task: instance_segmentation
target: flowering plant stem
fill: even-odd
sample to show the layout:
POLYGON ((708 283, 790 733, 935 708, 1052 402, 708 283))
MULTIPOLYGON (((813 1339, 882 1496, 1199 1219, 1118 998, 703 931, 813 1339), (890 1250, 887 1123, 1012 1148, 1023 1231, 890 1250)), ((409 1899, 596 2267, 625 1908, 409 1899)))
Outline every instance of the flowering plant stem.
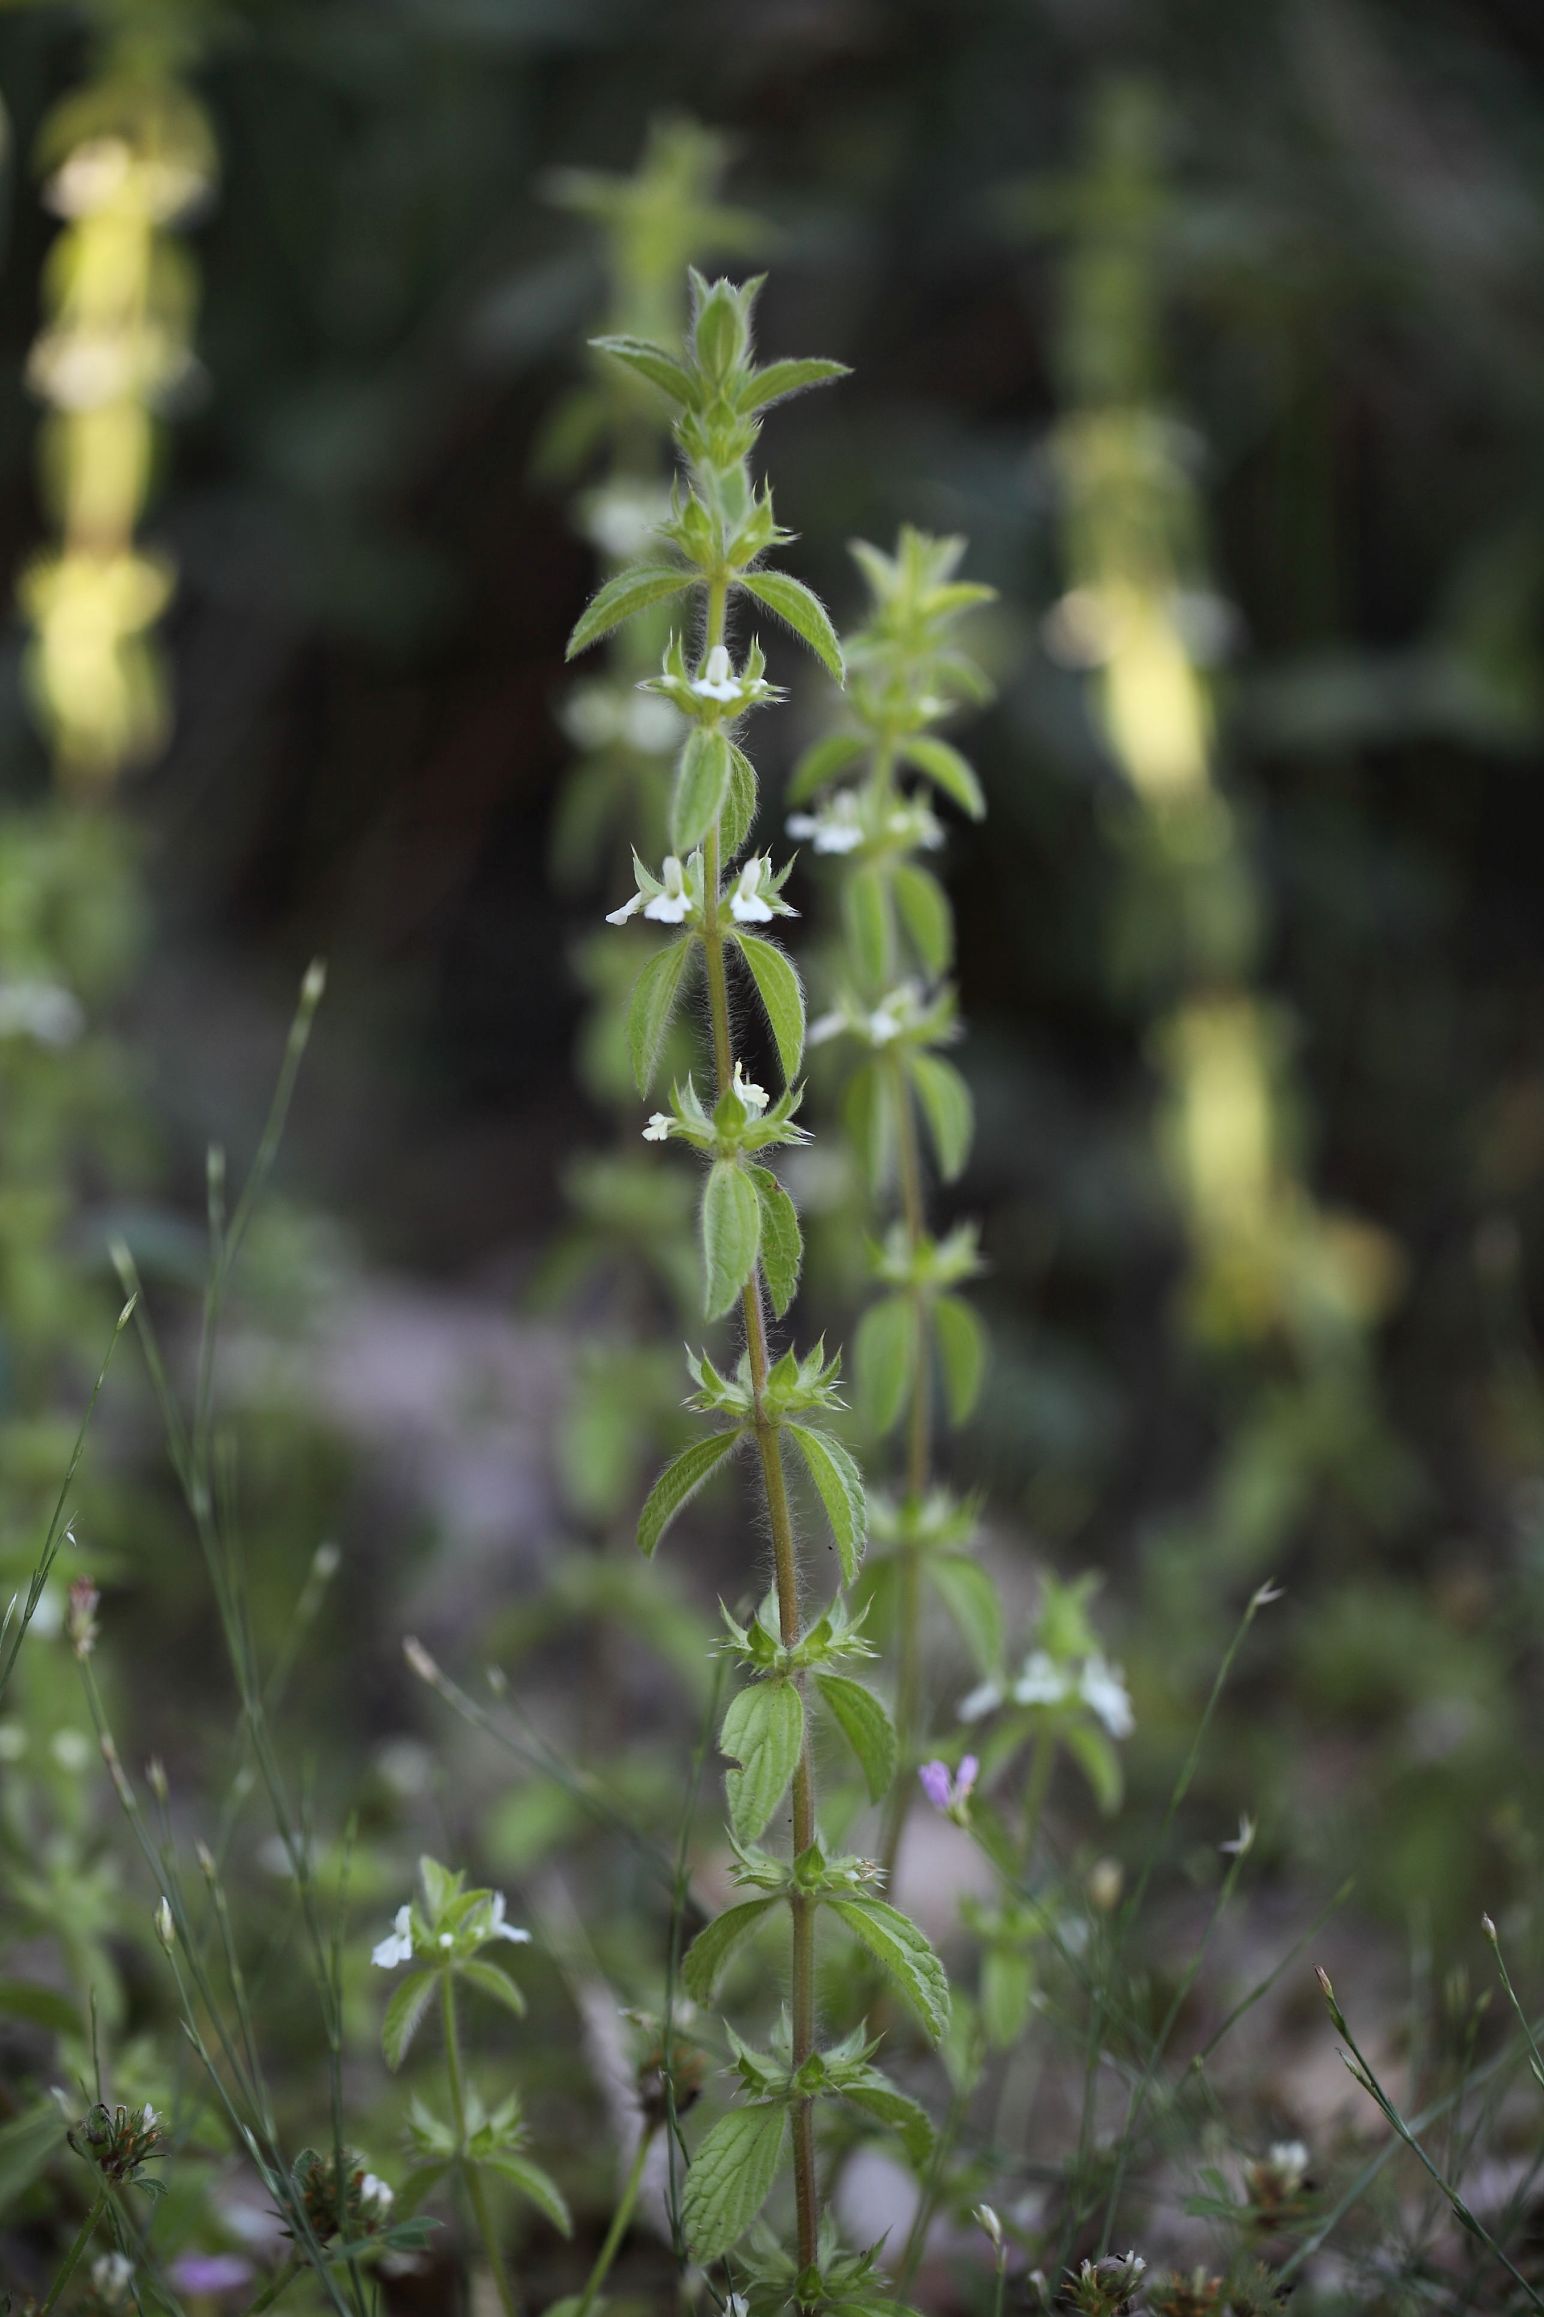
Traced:
POLYGON ((632 2220, 648 2156, 654 2137, 654 2126, 646 2126, 641 2132, 628 2174, 605 2237, 572 2317, 589 2317, 632 2220))
POLYGON ((99 2190, 41 2307, 40 2317, 48 2317, 88 2249, 108 2203, 108 2192, 105 2186, 99 2190))
MULTIPOLYGON (((924 1734, 921 1647, 922 1611, 920 1560, 914 1547, 905 1552, 900 1568, 896 1631, 897 1674, 895 1717, 902 1772, 892 1790, 880 1856, 888 1878, 892 1876, 913 1798, 913 1779, 905 1773, 916 1759, 924 1734)), ((930 1316, 927 1296, 915 1284, 908 1292, 912 1310, 912 1365, 906 1436, 905 1493, 911 1505, 919 1508, 928 1489, 932 1451, 932 1365, 930 1316)), ((903 1066, 893 1057, 890 1064, 897 1135, 897 1168, 907 1255, 914 1271, 927 1237, 926 1197, 915 1103, 903 1066)), ((888 784, 887 764, 883 757, 876 764, 876 779, 888 784)))
POLYGON ((458 2146, 457 2161, 504 2317, 519 2317, 518 2306, 489 2204, 486 2185, 479 2168, 469 2154, 469 2126, 456 2005, 454 1972, 446 1967, 439 1976, 448 2086, 458 2146))

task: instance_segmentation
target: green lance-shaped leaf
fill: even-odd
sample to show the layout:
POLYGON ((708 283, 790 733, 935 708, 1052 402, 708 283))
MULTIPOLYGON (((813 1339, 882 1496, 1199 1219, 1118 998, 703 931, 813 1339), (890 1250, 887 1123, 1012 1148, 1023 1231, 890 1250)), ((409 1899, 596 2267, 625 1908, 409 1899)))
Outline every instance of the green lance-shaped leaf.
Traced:
POLYGON ((641 1096, 649 1093, 696 948, 696 935, 686 935, 653 956, 638 977, 631 994, 627 1019, 627 1041, 634 1080, 641 1096))
POLYGON ((930 1580, 984 1675, 991 1675, 999 1669, 1002 1656, 1002 1615, 996 1589, 988 1573, 979 1563, 963 1555, 930 1554, 924 1564, 930 1580))
POLYGON ((648 1496, 640 1514, 637 1533, 638 1547, 646 1557, 651 1557, 670 1524, 693 1495, 733 1450, 741 1436, 738 1431, 719 1432, 688 1447, 667 1465, 648 1496))
POLYGON ((721 866, 727 867, 742 850, 755 822, 758 806, 758 784, 756 772, 750 760, 741 749, 730 742, 730 776, 721 825, 721 866))
POLYGON ((720 730, 699 726, 690 731, 682 751, 671 800, 670 831, 672 851, 683 856, 699 845, 723 812, 729 793, 732 774, 731 745, 720 730))
POLYGON ((950 744, 933 736, 915 735, 904 740, 900 747, 900 754, 973 819, 983 818, 985 811, 985 800, 978 777, 964 756, 950 744))
POLYGON ((686 405, 692 397, 692 381, 684 365, 664 350, 648 341, 625 335, 608 335, 591 340, 592 347, 613 357, 660 389, 676 402, 686 405))
POLYGON ((897 1909, 878 1899, 866 1896, 825 1901, 852 1934, 875 1956, 934 2041, 940 2040, 948 2025, 950 2006, 948 1981, 941 1963, 922 1931, 897 1909))
POLYGON ((968 1154, 973 1128, 973 1105, 969 1087, 954 1066, 936 1055, 918 1051, 907 1056, 909 1072, 927 1123, 942 1176, 951 1181, 959 1176, 968 1154))
POLYGON ((854 1367, 859 1415, 866 1431, 874 1438, 883 1437, 898 1420, 906 1402, 914 1371, 917 1332, 913 1304, 905 1295, 885 1295, 863 1313, 854 1340, 854 1367))
POLYGON ((382 2028, 382 2048, 389 2068, 394 2072, 400 2068, 437 1987, 439 1974, 430 1968, 412 1973, 395 1987, 385 2012, 382 2028))
POLYGON ((786 574, 755 570, 738 574, 736 584, 788 624, 820 660, 839 685, 845 681, 845 667, 839 639, 820 599, 803 583, 786 574))
POLYGON ((684 591, 698 581, 699 573, 679 565, 642 565, 627 569, 605 584, 592 599, 573 630, 565 656, 571 660, 633 615, 684 591))
POLYGON ((857 866, 842 884, 842 905, 846 938, 864 981, 872 990, 879 991, 891 974, 890 905, 885 872, 875 862, 857 866))
POLYGON ((928 2159, 934 2143, 934 2134, 930 2120, 920 2104, 902 2092, 877 2069, 869 2068, 860 2082, 843 2084, 842 2096, 896 2133, 913 2165, 920 2168, 928 2159))
POLYGON ((788 2111, 782 2106, 760 2105, 733 2109, 710 2130, 690 2163, 682 2203, 682 2221, 688 2246, 694 2258, 703 2264, 721 2257, 743 2236, 763 2206, 780 2169, 788 2127, 788 2111))
POLYGON ((984 1329, 973 1307, 961 1297, 947 1294, 938 1298, 932 1309, 950 1419, 957 1427, 967 1420, 977 1403, 985 1370, 986 1348, 984 1329))
POLYGON ((830 734, 815 743, 799 758, 788 787, 787 803, 802 804, 867 755, 872 742, 857 732, 830 734))
POLYGON ((773 1033, 785 1082, 791 1085, 797 1075, 803 1055, 806 1022, 804 994, 798 973, 784 952, 773 942, 737 929, 735 938, 750 970, 773 1033))
POLYGON ((831 1435, 791 1422, 784 1427, 795 1441, 827 1514, 839 1554, 844 1584, 853 1582, 866 1538, 867 1517, 865 1496, 861 1473, 849 1451, 831 1435))
POLYGON ((954 939, 952 909, 942 886, 929 871, 910 863, 899 863, 893 870, 894 890, 902 921, 926 972, 935 978, 945 972, 953 955, 954 939))
POLYGON ((479 1992, 522 2019, 526 2014, 527 2006, 523 1993, 507 1973, 488 1961, 473 1959, 458 1965, 456 1975, 460 1983, 479 1992))
POLYGON ((730 1954, 755 1929, 768 1912, 783 1905, 781 1897, 771 1896, 750 1900, 734 1906, 708 1924, 693 1942, 683 1962, 683 1983, 694 2001, 704 2005, 711 2003, 717 1980, 730 1954))
POLYGON ((887 1057, 876 1057, 861 1064, 854 1072, 843 1099, 843 1124, 850 1144, 858 1155, 871 1189, 879 1192, 893 1171, 896 1142, 896 1079, 887 1057))
POLYGON ((738 398, 738 407, 743 412, 759 411, 790 396, 849 375, 849 367, 837 361, 821 358, 791 358, 770 364, 755 372, 738 398))
POLYGON ((701 1226, 706 1278, 705 1311, 709 1319, 721 1317, 730 1310, 756 1265, 760 1242, 761 1201, 747 1172, 733 1159, 720 1159, 711 1166, 703 1200, 701 1226))
POLYGON ((794 1202, 775 1174, 769 1168, 751 1167, 750 1172, 762 1204, 760 1259, 775 1317, 782 1319, 796 1294, 803 1253, 802 1232, 794 1202))
POLYGON ((898 1746, 895 1729, 883 1702, 864 1685, 841 1675, 817 1674, 816 1683, 820 1694, 860 1763, 871 1800, 877 1802, 888 1791, 896 1771, 898 1746))
POLYGON ((572 2221, 566 2202, 556 2184, 543 2169, 526 2158, 511 2151, 499 2150, 476 2159, 479 2168, 492 2171, 512 2184, 525 2197, 539 2208, 564 2237, 572 2235, 572 2221))
POLYGON ((1091 1723, 1075 1723, 1061 1733, 1062 1741, 1073 1755, 1089 1784, 1101 1813, 1112 1815, 1119 1806, 1124 1788, 1123 1771, 1118 1751, 1104 1731, 1091 1723))
POLYGON ((768 1681, 743 1688, 730 1703, 723 1720, 719 1743, 724 1756, 739 1765, 726 1774, 725 1787, 734 1834, 743 1843, 758 1839, 786 1792, 799 1760, 804 1738, 805 1712, 802 1696, 790 1681, 768 1681))

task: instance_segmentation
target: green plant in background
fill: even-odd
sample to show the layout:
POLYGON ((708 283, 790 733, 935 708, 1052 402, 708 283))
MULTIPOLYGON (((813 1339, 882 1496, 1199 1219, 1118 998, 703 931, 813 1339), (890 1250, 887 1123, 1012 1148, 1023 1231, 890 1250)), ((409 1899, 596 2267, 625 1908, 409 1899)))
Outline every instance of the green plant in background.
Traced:
POLYGON ((986 680, 955 637, 960 619, 994 592, 956 576, 965 543, 903 529, 892 557, 863 542, 853 550, 873 598, 868 622, 845 642, 849 679, 843 723, 804 753, 788 793, 795 805, 788 832, 840 863, 843 949, 831 1006, 813 1025, 811 1044, 841 1039, 858 1057, 842 1088, 843 1117, 869 1193, 872 1272, 881 1292, 862 1316, 853 1346, 859 1421, 875 1445, 904 1425, 904 1479, 894 1502, 875 1502, 873 1524, 885 1550, 871 1562, 869 1582, 892 1594, 897 1646, 896 1718, 904 1773, 893 1790, 881 1856, 893 1868, 913 1791, 912 1771, 928 1730, 921 1637, 924 1580, 954 1618, 984 1674, 998 1667, 1002 1618, 991 1581, 971 1552, 973 1509, 936 1482, 933 1430, 939 1405, 953 1428, 968 1421, 982 1384, 986 1344, 978 1317, 960 1291, 981 1269, 973 1225, 930 1230, 923 1130, 935 1173, 945 1185, 959 1178, 968 1157, 974 1112, 968 1085, 943 1050, 961 1033, 953 984, 954 930, 948 895, 926 860, 945 840, 933 803, 940 796, 974 820, 986 809, 979 781, 966 758, 937 728, 959 705, 986 697, 986 680))
POLYGON ((1087 669, 1100 728, 1134 802, 1113 824, 1126 871, 1114 971, 1152 1015, 1151 1048, 1165 1089, 1161 1139, 1190 1245, 1182 1308, 1190 1332, 1216 1356, 1251 1364, 1261 1384, 1240 1416, 1210 1521, 1169 1566, 1176 1596, 1195 1597, 1191 1562, 1258 1578, 1327 1471, 1355 1490, 1358 1466, 1391 1498, 1401 1492, 1376 1411, 1369 1357, 1372 1331, 1396 1298, 1401 1263, 1390 1240, 1367 1222, 1323 1209, 1307 1185, 1288 1023, 1257 987, 1267 915, 1244 801, 1222 780, 1208 667, 1227 647, 1234 616, 1209 585, 1195 440, 1164 406, 1158 338, 1169 222, 1162 172, 1163 111, 1146 83, 1120 81, 1097 96, 1085 173, 1046 202, 1041 219, 1065 233, 1057 353, 1063 409, 1053 440, 1069 589, 1046 620, 1046 643, 1063 662, 1087 669))
POLYGON ((670 850, 658 875, 637 861, 635 894, 611 915, 679 928, 643 969, 630 1002, 629 1041, 639 1091, 651 1088, 676 1011, 691 979, 706 980, 712 1072, 706 1100, 689 1071, 644 1128, 647 1140, 683 1140, 708 1163, 700 1210, 706 1317, 742 1316, 745 1348, 728 1374, 706 1355, 691 1357, 694 1403, 713 1428, 666 1467, 639 1516, 639 1546, 650 1555, 685 1504, 743 1445, 754 1450, 774 1567, 772 1602, 743 1621, 728 1616, 726 1648, 747 1676, 720 1729, 741 1900, 701 1932, 684 1961, 685 1987, 705 2003, 732 1953, 780 1909, 789 1921, 790 2009, 765 2052, 728 2033, 744 2097, 696 2147, 680 2209, 687 2246, 700 2261, 719 2260, 743 2242, 787 2160, 796 2206, 793 2249, 772 2243, 741 2257, 752 2309, 888 2307, 871 2254, 845 2255, 821 2223, 814 2124, 818 2101, 844 2097, 908 2131, 921 2113, 876 2071, 862 2031, 826 2051, 816 2044, 816 1920, 831 1917, 878 1960, 935 2037, 947 2024, 948 1984, 927 1940, 874 1890, 877 1869, 857 1856, 830 1855, 818 1826, 810 1720, 816 1703, 828 1711, 878 1800, 895 1774, 895 1732, 878 1697, 846 1669, 871 1654, 841 1597, 856 1577, 867 1525, 858 1467, 828 1427, 837 1401, 837 1365, 822 1350, 774 1352, 768 1326, 786 1315, 797 1289, 803 1248, 797 1212, 765 1155, 806 1139, 796 1120, 806 1018, 799 976, 782 949, 758 929, 793 914, 771 856, 748 850, 756 818, 757 776, 736 735, 745 715, 777 699, 754 636, 737 664, 729 645, 730 612, 767 610, 794 629, 835 678, 844 672, 840 647, 818 598, 765 560, 787 537, 748 466, 764 411, 786 396, 841 375, 841 365, 813 359, 754 364, 750 327, 757 288, 693 278, 693 324, 682 355, 637 338, 609 338, 604 349, 671 401, 685 473, 655 549, 602 588, 577 625, 569 649, 576 654, 643 609, 697 595, 706 607, 699 649, 673 636, 651 687, 690 719, 669 808, 670 850), (794 1523, 785 1450, 813 1488, 836 1550, 840 1579, 825 1606, 812 1611, 794 1523), (730 962, 760 1003, 785 1085, 774 1099, 750 1077, 731 1025, 730 962), (759 1839, 792 1792, 791 1853, 778 1858, 759 1839))

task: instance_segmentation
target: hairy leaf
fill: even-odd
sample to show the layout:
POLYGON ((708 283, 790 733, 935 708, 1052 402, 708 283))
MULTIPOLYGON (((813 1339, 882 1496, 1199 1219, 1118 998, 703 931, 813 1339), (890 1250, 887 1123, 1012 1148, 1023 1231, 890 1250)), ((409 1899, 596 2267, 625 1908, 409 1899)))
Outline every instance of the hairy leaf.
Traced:
POLYGON ((751 972, 774 1036, 786 1084, 793 1084, 803 1055, 805 1032, 805 1000, 798 972, 786 955, 775 943, 737 928, 734 936, 751 972))
POLYGON ((845 681, 845 668, 839 639, 826 611, 818 597, 800 581, 786 574, 757 569, 739 574, 735 583, 786 622, 814 653, 839 684, 845 681))
POLYGON ((723 2256, 749 2228, 766 2200, 781 2165, 788 2124, 787 2110, 780 2106, 764 2105, 733 2109, 713 2126, 696 2152, 687 2175, 682 2204, 682 2219, 687 2243, 694 2258, 703 2264, 723 2256))
POLYGON ((683 565, 642 565, 629 568, 606 583, 592 599, 573 630, 565 656, 571 660, 630 617, 691 587, 699 575, 683 565))
POLYGON ((749 1170, 762 1202, 760 1258, 775 1316, 781 1319, 789 1308, 797 1289, 803 1254, 802 1232, 794 1202, 775 1174, 768 1168, 753 1167, 749 1170))
POLYGON ((876 1957, 935 2042, 940 2039, 948 2025, 950 2006, 949 1988, 943 1966, 922 1931, 897 1909, 876 1897, 832 1898, 826 1902, 854 1936, 876 1957))
POLYGON ((720 730, 699 726, 690 731, 680 757, 671 801, 670 834, 672 851, 683 857, 700 843, 720 817, 728 798, 732 774, 730 743, 720 730))
POLYGON ((893 870, 894 891, 903 923, 927 974, 935 977, 945 973, 953 953, 953 919, 949 900, 938 880, 929 871, 912 863, 899 863, 893 870))
POLYGON ((632 988, 627 1019, 627 1041, 634 1080, 641 1095, 648 1095, 696 947, 696 936, 689 935, 670 944, 649 960, 632 988))
POLYGON ((736 1431, 718 1432, 686 1448, 666 1466, 647 1498, 639 1518, 637 1534, 639 1548, 647 1558, 652 1556, 665 1532, 687 1502, 733 1450, 741 1434, 736 1431))
POLYGON ((725 1786, 733 1832, 742 1843, 759 1838, 788 1788, 802 1750, 805 1722, 804 1702, 797 1688, 789 1681, 756 1683, 741 1690, 729 1704, 720 1733, 720 1751, 739 1766, 727 1772, 725 1786))
POLYGON ((689 403, 692 393, 692 382, 685 366, 663 349, 649 341, 626 335, 608 335, 591 340, 592 347, 620 361, 681 404, 689 403))
POLYGON ((530 2201, 535 2204, 564 2237, 572 2235, 572 2221, 566 2202, 557 2186, 543 2169, 523 2156, 511 2152, 499 2151, 477 2159, 480 2168, 494 2171, 513 2185, 530 2201))
POLYGON ((863 735, 854 732, 828 735, 815 743, 802 754, 794 770, 787 792, 787 803, 802 804, 865 756, 871 744, 863 735))
POLYGON ((754 373, 747 389, 739 398, 739 408, 746 412, 761 410, 776 402, 815 386, 830 382, 850 374, 848 366, 836 361, 819 358, 791 358, 770 364, 754 373))
POLYGON ((953 1181, 962 1171, 969 1149, 973 1128, 973 1105, 969 1087, 954 1066, 936 1055, 916 1051, 907 1058, 911 1078, 925 1116, 939 1166, 945 1180, 953 1181))
POLYGON ((850 1583, 855 1575, 866 1538, 867 1516, 864 1489, 859 1468, 847 1448, 827 1434, 792 1422, 784 1427, 797 1445, 825 1509, 839 1553, 844 1583, 850 1583))
POLYGON ((913 1381, 916 1350, 916 1329, 913 1305, 905 1295, 893 1294, 879 1299, 863 1313, 855 1336, 853 1359, 859 1413, 866 1432, 882 1438, 899 1419, 913 1381))
POLYGON ((966 1421, 977 1403, 985 1369, 986 1341, 983 1327, 973 1307, 961 1297, 944 1294, 934 1304, 934 1320, 950 1418, 957 1427, 966 1421))
POLYGON ((960 752, 947 742, 929 735, 914 735, 901 742, 900 754, 973 819, 981 819, 985 812, 985 799, 976 773, 960 752))
POLYGON ((759 1250, 761 1202, 747 1172, 733 1160, 720 1159, 711 1166, 703 1199, 701 1226, 706 1277, 705 1310, 707 1318, 719 1318, 729 1311, 755 1267, 759 1250))
POLYGON ((963 1555, 933 1554, 924 1562, 927 1574, 966 1643, 983 1675, 990 1675, 999 1668, 1002 1652, 1002 1625, 1000 1604, 991 1578, 980 1563, 963 1555))
POLYGON ((384 2016, 382 2028, 382 2048, 389 2068, 394 2072, 399 2069, 436 1990, 439 1976, 436 1970, 426 1969, 411 1973, 394 1988, 384 2016))
POLYGON ((878 1802, 887 1791, 895 1775, 898 1748, 896 1732, 884 1703, 863 1684, 839 1675, 824 1673, 816 1675, 816 1684, 822 1698, 841 1729, 862 1768, 871 1801, 878 1802))
POLYGON ((750 1934, 769 1911, 782 1905, 781 1897, 769 1896, 739 1903, 714 1919, 698 1935, 685 1956, 682 1973, 684 1987, 697 2003, 710 2004, 717 1980, 731 1952, 750 1934))

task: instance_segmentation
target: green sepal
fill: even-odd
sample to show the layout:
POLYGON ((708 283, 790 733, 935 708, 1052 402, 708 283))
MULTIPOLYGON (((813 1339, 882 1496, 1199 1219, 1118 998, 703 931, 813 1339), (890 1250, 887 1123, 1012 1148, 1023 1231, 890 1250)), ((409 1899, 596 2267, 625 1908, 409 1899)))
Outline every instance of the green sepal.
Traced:
POLYGON ((782 1903, 779 1895, 743 1901, 712 1920, 698 1935, 685 1955, 682 1970, 683 1985, 693 2000, 703 2005, 710 2005, 718 1978, 732 1951, 756 1928, 763 1916, 782 1903))
POLYGON ((729 741, 719 729, 699 725, 690 731, 681 753, 671 799, 670 820, 671 850, 682 857, 700 844, 722 814, 728 799, 732 776, 732 761, 729 741))
POLYGON ((760 1259, 775 1317, 781 1320, 796 1294, 803 1256, 803 1240, 798 1214, 791 1196, 770 1169, 752 1166, 749 1170, 762 1203, 760 1259))
POLYGON ((954 1066, 936 1055, 918 1051, 907 1055, 907 1067, 927 1124, 941 1174, 947 1182, 957 1178, 965 1165, 973 1130, 973 1103, 968 1084, 954 1066))
POLYGON ((826 668, 838 684, 845 682, 845 667, 839 639, 827 613, 819 598, 802 582, 786 574, 761 569, 738 573, 735 584, 789 625, 826 668))
POLYGON ((635 983, 629 1000, 626 1034, 633 1079, 641 1096, 649 1093, 696 948, 696 935, 688 935, 668 945, 648 961, 635 983))
POLYGON ((830 1435, 796 1423, 786 1423, 783 1428, 795 1441, 824 1507, 839 1554, 844 1584, 853 1582, 866 1538, 867 1520, 865 1494, 860 1470, 850 1452, 830 1435))
POLYGON ((698 581, 699 574, 681 565, 638 565, 625 570, 603 586, 592 599, 573 630, 564 656, 569 661, 629 618, 687 589, 698 581))
POLYGON ((909 1918, 883 1900, 868 1896, 829 1898, 824 1902, 881 1964, 903 1998, 918 2016, 933 2041, 939 2041, 948 2025, 950 2003, 948 1982, 941 1962, 924 1934, 909 1918))
POLYGON ((755 1269, 760 1245, 761 1201, 747 1172, 733 1159, 719 1159, 710 1168, 702 1205, 701 1232, 705 1269, 705 1315, 712 1320, 728 1313, 755 1269))
POLYGON ((775 943, 737 928, 733 936, 749 968, 774 1037, 785 1082, 791 1085, 797 1076, 803 1055, 806 1021, 804 993, 799 976, 791 961, 775 943))
POLYGON ((719 1740, 721 1753, 739 1766, 726 1773, 725 1786, 733 1831, 739 1842, 753 1842, 760 1836, 787 1790, 802 1752, 805 1724, 804 1701, 796 1685, 784 1679, 751 1684, 738 1692, 725 1713, 719 1740))
POLYGON ((821 1696, 860 1764, 871 1801, 878 1802, 888 1790, 895 1776, 898 1754, 897 1734, 883 1701, 864 1685, 841 1675, 819 1673, 814 1677, 821 1696))
POLYGON ((668 1464, 651 1490, 639 1516, 637 1538, 639 1549, 647 1557, 651 1557, 672 1521, 701 1486, 732 1452, 742 1435, 738 1430, 717 1433, 690 1445, 668 1464))
POLYGON ((688 2247, 696 2261, 706 2264, 727 2252, 751 2225, 764 2204, 781 2166, 788 2127, 788 2111, 778 2104, 734 2108, 713 2126, 691 2160, 682 2201, 682 2222, 688 2247))

